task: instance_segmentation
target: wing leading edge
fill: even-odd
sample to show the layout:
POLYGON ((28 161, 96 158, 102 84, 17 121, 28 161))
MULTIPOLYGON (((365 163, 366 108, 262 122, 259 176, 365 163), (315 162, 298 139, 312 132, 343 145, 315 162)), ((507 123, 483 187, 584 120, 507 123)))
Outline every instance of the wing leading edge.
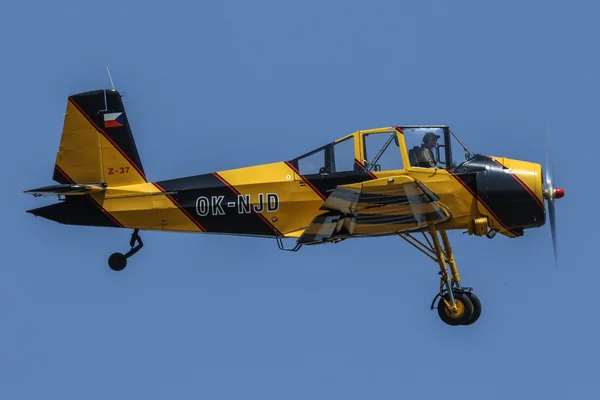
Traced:
POLYGON ((434 193, 423 183, 408 176, 397 176, 350 184, 337 186, 320 208, 326 212, 315 217, 298 240, 299 244, 313 244, 353 236, 377 236, 421 229, 430 224, 435 224, 447 221, 451 218, 451 214, 439 201, 439 197, 434 193))

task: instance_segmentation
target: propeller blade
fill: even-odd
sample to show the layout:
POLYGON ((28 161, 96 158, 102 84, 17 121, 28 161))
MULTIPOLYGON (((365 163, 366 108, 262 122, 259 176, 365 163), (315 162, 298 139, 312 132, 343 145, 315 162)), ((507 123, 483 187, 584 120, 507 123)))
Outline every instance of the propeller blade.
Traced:
POLYGON ((549 128, 547 126, 547 149, 546 156, 545 177, 546 185, 550 192, 552 192, 553 186, 553 168, 551 152, 551 137, 549 128))
POLYGON ((552 240, 555 263, 555 266, 558 267, 557 245, 556 215, 554 201, 558 198, 563 197, 564 193, 563 189, 555 189, 553 179, 554 179, 553 162, 551 151, 551 137, 549 128, 546 126, 547 136, 547 150, 546 155, 545 178, 545 182, 546 186, 545 190, 545 196, 548 203, 547 209, 550 222, 552 240))
POLYGON ((551 233, 552 237, 553 247, 555 263, 556 267, 558 267, 557 246, 556 223, 555 209, 554 200, 549 200, 548 203, 548 210, 551 228, 551 233))

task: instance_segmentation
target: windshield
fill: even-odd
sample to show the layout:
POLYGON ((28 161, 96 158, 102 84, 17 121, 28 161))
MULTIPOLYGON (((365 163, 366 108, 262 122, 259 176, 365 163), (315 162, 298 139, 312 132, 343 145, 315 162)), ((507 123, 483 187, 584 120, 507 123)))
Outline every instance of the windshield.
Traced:
POLYGON ((448 128, 450 134, 452 158, 452 169, 454 169, 463 162, 473 157, 474 155, 464 144, 456 135, 452 130, 448 128))

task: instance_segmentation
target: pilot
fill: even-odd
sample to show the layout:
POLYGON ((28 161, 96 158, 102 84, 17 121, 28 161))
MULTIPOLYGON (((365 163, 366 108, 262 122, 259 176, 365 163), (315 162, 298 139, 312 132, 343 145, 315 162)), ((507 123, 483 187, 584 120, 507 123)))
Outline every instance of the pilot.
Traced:
POLYGON ((436 167, 436 163, 434 155, 431 149, 435 147, 440 136, 431 132, 428 132, 423 136, 422 141, 423 143, 419 151, 420 161, 419 166, 431 168, 436 167))

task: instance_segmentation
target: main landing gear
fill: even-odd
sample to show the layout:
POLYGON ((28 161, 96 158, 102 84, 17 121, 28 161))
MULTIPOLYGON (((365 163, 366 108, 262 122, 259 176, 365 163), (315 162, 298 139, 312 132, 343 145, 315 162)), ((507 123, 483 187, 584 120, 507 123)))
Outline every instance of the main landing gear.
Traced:
POLYGON ((109 257, 108 262, 110 268, 115 271, 121 271, 126 267, 127 263, 127 259, 132 256, 137 252, 143 247, 143 243, 139 234, 139 229, 135 229, 133 233, 130 241, 130 245, 131 249, 125 254, 118 253, 114 253, 109 257))
POLYGON ((461 287, 459 274, 449 242, 447 235, 445 231, 440 231, 439 233, 442 239, 443 247, 441 246, 437 231, 434 225, 429 225, 428 232, 432 240, 423 232, 423 236, 427 243, 422 242, 410 234, 399 234, 402 238, 439 264, 440 268, 440 287, 439 292, 432 301, 431 310, 435 308, 434 303, 439 298, 437 305, 438 314, 444 323, 452 326, 470 325, 476 322, 480 317, 482 308, 478 297, 472 293, 473 288, 465 287, 461 287), (450 275, 448 271, 447 265, 449 265, 450 275))

